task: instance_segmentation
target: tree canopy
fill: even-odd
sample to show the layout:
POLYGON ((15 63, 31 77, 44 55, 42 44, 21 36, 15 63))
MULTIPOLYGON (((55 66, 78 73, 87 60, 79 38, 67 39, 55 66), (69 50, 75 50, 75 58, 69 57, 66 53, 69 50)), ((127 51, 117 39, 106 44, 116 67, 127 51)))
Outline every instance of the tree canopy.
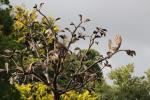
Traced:
MULTIPOLYGON (((133 87, 127 87, 134 83, 138 87, 140 87, 139 83, 143 82, 143 78, 132 78, 133 67, 130 67, 133 65, 127 65, 129 66, 111 72, 110 77, 114 82, 115 87, 111 87, 105 83, 102 72, 105 67, 112 67, 108 60, 113 56, 119 52, 126 52, 126 54, 133 57, 136 54, 134 50, 126 49, 122 49, 121 46, 123 39, 118 33, 113 40, 109 40, 107 45, 108 49, 105 54, 101 54, 100 52, 93 49, 93 45, 98 45, 100 39, 107 37, 107 29, 100 27, 96 27, 91 34, 88 34, 84 25, 91 21, 89 18, 85 18, 79 13, 79 23, 77 24, 71 22, 69 27, 62 29, 58 28, 57 22, 62 18, 55 18, 47 16, 41 11, 43 4, 42 2, 40 5, 35 5, 32 10, 26 10, 25 8, 17 6, 12 12, 14 16, 10 15, 11 8, 1 9, 3 16, 0 17, 1 33, 0 44, 3 46, 0 46, 0 59, 2 59, 0 62, 1 67, 0 72, 1 76, 7 75, 7 77, 1 77, 1 82, 5 81, 10 86, 17 87, 18 91, 20 88, 21 94, 24 98, 32 99, 39 98, 34 92, 39 91, 40 96, 52 96, 56 100, 63 98, 68 98, 65 94, 74 94, 74 98, 83 98, 92 97, 98 99, 99 95, 94 92, 97 91, 102 92, 104 88, 108 88, 107 92, 114 94, 119 94, 119 96, 114 96, 119 100, 124 97, 129 99, 133 97, 126 97, 130 95, 125 92, 127 88, 131 88, 131 92, 136 91, 138 92, 134 94, 137 98, 140 92, 133 87), (89 40, 88 47, 84 49, 75 46, 73 51, 71 48, 72 45, 80 41, 81 40, 89 40), (100 84, 101 90, 96 89, 100 84), (39 14, 43 17, 38 18, 39 14), (40 93, 42 90, 45 94, 40 93), (28 86, 26 89, 22 87, 28 86), (77 96, 82 93, 84 95, 77 96), (109 90, 114 89, 114 92, 109 90), (40 88, 44 86, 44 89, 40 88), (122 93, 122 89, 125 90, 122 93), (27 96, 25 91, 27 91, 27 96), (52 93, 52 95, 48 94, 52 93)), ((9 1, 1 0, 1 4, 5 4, 9 5, 9 1)), ((143 88, 143 94, 145 89, 143 88)), ((18 92, 16 89, 16 93, 18 92)), ((103 97, 103 95, 100 96, 103 97)))

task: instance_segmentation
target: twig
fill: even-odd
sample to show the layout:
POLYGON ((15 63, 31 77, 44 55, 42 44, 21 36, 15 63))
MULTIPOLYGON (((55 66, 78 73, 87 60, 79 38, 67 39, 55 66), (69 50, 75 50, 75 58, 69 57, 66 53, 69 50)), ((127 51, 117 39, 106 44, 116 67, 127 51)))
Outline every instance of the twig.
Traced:
POLYGON ((71 44, 73 39, 73 37, 77 30, 81 25, 83 22, 82 21, 77 25, 79 26, 75 27, 74 32, 73 30, 72 35, 69 43, 68 44, 67 49, 69 50, 71 44))

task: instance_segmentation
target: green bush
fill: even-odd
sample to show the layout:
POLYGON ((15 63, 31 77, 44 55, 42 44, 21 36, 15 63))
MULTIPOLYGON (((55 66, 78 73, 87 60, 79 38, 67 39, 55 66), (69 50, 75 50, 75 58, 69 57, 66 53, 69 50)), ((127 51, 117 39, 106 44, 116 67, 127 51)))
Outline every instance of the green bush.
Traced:
MULTIPOLYGON (((40 82, 37 83, 22 85, 17 84, 15 85, 16 87, 20 92, 21 96, 21 100, 53 100, 53 95, 50 91, 51 89, 52 88, 48 87, 42 83, 38 83, 40 82)), ((90 91, 86 90, 80 93, 73 90, 71 91, 70 91, 66 93, 61 95, 61 100, 96 100, 99 98, 99 94, 98 96, 97 94, 93 92, 88 92, 90 91)))

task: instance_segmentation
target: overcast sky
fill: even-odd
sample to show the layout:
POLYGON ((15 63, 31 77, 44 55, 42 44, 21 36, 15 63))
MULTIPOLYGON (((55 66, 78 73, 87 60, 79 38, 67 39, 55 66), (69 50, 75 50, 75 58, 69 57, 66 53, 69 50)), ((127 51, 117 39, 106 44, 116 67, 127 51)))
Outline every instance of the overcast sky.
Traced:
MULTIPOLYGON (((86 25, 90 33, 95 26, 99 26, 108 29, 108 36, 100 45, 100 47, 93 47, 96 49, 104 53, 104 49, 107 49, 106 45, 109 38, 114 37, 115 34, 120 34, 123 38, 123 43, 121 48, 130 48, 135 50, 137 54, 137 56, 133 58, 129 57, 124 53, 121 53, 114 56, 110 61, 112 64, 114 69, 115 68, 130 63, 134 63, 135 67, 135 74, 138 75, 143 75, 145 71, 149 68, 150 68, 150 56, 150 0, 11 0, 12 5, 24 5, 29 9, 31 9, 34 5, 35 4, 39 4, 42 2, 46 3, 45 4, 43 8, 43 12, 47 15, 53 16, 56 17, 60 17, 62 18, 61 22, 60 27, 64 27, 70 23, 72 21, 77 22, 78 20, 78 14, 82 14, 86 17, 90 18, 93 21, 86 25)), ((84 48, 87 46, 87 42, 83 42, 79 45, 84 48)), ((111 71, 107 67, 104 71, 105 74, 111 71)))

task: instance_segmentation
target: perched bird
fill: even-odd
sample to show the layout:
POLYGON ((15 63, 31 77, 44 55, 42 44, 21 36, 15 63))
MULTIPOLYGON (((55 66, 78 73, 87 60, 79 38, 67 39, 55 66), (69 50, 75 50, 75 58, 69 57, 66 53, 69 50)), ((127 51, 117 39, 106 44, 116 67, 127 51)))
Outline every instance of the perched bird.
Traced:
POLYGON ((52 62, 54 62, 58 60, 59 56, 59 54, 57 50, 51 50, 49 53, 49 57, 52 62))
POLYGON ((108 50, 107 54, 110 54, 115 52, 120 48, 122 41, 122 39, 120 35, 116 35, 114 40, 115 44, 115 46, 112 42, 112 40, 109 40, 108 45, 108 50))
POLYGON ((65 57, 65 56, 68 52, 69 51, 64 44, 61 43, 57 40, 55 40, 54 43, 54 50, 58 52, 60 58, 61 57, 65 57))
POLYGON ((114 53, 116 51, 116 47, 113 47, 113 45, 112 40, 109 40, 108 45, 109 52, 114 53))
POLYGON ((116 35, 115 40, 115 44, 118 46, 120 46, 122 42, 122 37, 120 35, 116 35))
POLYGON ((54 43, 54 50, 61 50, 68 51, 68 50, 65 45, 61 43, 57 40, 55 40, 54 43))

